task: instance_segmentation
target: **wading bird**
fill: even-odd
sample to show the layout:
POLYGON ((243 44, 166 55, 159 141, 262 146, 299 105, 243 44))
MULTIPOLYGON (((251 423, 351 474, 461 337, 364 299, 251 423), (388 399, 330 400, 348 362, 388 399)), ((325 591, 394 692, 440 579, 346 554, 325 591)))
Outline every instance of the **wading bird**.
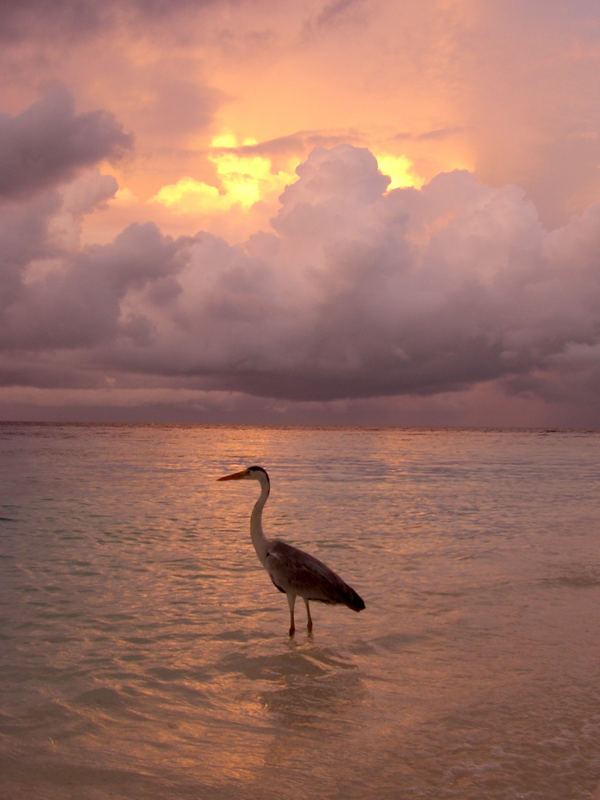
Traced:
POLYGON ((295 631, 294 608, 296 597, 301 596, 306 604, 308 633, 312 631, 313 626, 309 604, 311 600, 331 604, 343 604, 358 612, 365 608, 365 604, 360 596, 333 571, 318 559, 307 553, 278 539, 269 539, 264 535, 262 527, 262 512, 270 492, 270 481, 267 473, 261 466, 252 466, 241 471, 221 477, 219 481, 244 479, 257 480, 261 487, 261 493, 252 510, 250 522, 251 538, 259 560, 268 573, 276 588, 287 595, 290 613, 290 622, 289 635, 293 636, 295 631))

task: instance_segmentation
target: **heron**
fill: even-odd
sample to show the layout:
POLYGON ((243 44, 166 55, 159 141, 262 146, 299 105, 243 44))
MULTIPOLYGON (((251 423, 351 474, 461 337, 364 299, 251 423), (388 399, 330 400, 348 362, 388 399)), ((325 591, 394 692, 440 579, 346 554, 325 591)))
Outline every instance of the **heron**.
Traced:
POLYGON ((365 609, 365 603, 358 593, 330 568, 314 556, 279 539, 269 539, 264 534, 262 524, 262 513, 270 492, 270 479, 264 467, 254 465, 240 471, 218 478, 219 481, 240 480, 257 480, 262 489, 251 513, 250 524, 251 539, 260 562, 267 572, 276 588, 287 595, 290 615, 289 637, 295 636, 294 606, 297 596, 303 597, 306 609, 308 634, 312 634, 313 626, 309 602, 316 601, 328 604, 342 604, 357 612, 365 609))

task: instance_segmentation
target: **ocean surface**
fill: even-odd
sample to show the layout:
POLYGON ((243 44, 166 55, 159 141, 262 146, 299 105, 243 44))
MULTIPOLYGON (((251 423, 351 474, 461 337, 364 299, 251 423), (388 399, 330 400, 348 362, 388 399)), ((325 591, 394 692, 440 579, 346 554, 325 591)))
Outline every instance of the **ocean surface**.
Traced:
POLYGON ((600 434, 584 432, 222 428, 150 426, 70 426, 1 424, 0 433, 0 796, 9 800, 371 800, 584 800, 600 797, 600 434), (315 554, 341 574, 367 601, 363 613, 313 603, 314 634, 306 634, 303 603, 297 604, 297 635, 289 640, 287 604, 258 563, 249 536, 249 514, 260 487, 253 482, 216 483, 217 477, 250 464, 261 464, 270 472, 272 491, 265 512, 265 530, 315 554))

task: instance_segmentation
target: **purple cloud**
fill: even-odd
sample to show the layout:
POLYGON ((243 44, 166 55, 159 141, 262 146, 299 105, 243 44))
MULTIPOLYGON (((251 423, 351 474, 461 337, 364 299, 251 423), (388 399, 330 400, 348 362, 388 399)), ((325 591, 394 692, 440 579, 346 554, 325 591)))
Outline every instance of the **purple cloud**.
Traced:
POLYGON ((0 198, 10 198, 32 193, 72 178, 80 168, 92 165, 105 158, 117 158, 132 145, 132 139, 121 127, 110 113, 102 110, 79 114, 75 113, 73 99, 67 90, 58 86, 46 91, 44 95, 19 115, 12 117, 6 114, 0 114, 0 198))
POLYGON ((110 28, 119 23, 129 21, 141 24, 162 23, 180 12, 191 12, 214 4, 220 0, 103 0, 20 0, 14 3, 8 2, 0 4, 0 41, 4 41, 8 44, 38 36, 47 36, 49 32, 53 37, 63 39, 89 36, 110 28))
POLYGON ((120 336, 139 345, 149 342, 152 326, 143 314, 124 310, 122 306, 129 292, 139 291, 147 285, 176 271, 180 254, 184 249, 183 239, 176 243, 168 237, 163 237, 153 224, 136 224, 128 227, 109 245, 91 247, 62 259, 61 268, 28 283, 25 291, 6 309, 0 328, 3 348, 29 351, 91 348, 108 340, 117 342, 120 336))
MULTIPOLYGON (((442 173, 421 190, 386 191, 387 183, 370 151, 341 144, 331 149, 317 148, 298 170, 299 180, 284 191, 272 233, 260 233, 238 247, 205 232, 172 240, 152 225, 131 225, 110 244, 63 255, 57 268, 21 285, 8 299, 0 338, 6 350, 0 377, 7 384, 52 385, 52 364, 71 386, 110 374, 117 387, 138 383, 186 390, 227 391, 291 401, 326 401, 402 395, 432 397, 495 381, 511 391, 558 398, 562 374, 594 388, 599 384, 593 355, 600 350, 600 281, 596 264, 600 245, 600 205, 551 232, 542 225, 533 205, 517 187, 488 188, 466 172, 442 173), (44 370, 33 358, 44 353, 44 370)), ((45 240, 37 234, 37 257, 22 249, 19 259, 38 257, 45 240)))

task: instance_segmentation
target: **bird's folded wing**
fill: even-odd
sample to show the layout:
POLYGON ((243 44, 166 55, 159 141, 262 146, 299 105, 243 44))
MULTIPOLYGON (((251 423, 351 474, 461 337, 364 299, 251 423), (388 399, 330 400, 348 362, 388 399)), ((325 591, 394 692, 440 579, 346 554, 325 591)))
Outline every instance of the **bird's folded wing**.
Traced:
POLYGON ((266 562, 266 567, 274 584, 283 591, 290 592, 306 598, 328 603, 334 603, 345 602, 344 596, 348 587, 336 573, 315 557, 299 549, 280 541, 275 541, 269 550, 266 562))

